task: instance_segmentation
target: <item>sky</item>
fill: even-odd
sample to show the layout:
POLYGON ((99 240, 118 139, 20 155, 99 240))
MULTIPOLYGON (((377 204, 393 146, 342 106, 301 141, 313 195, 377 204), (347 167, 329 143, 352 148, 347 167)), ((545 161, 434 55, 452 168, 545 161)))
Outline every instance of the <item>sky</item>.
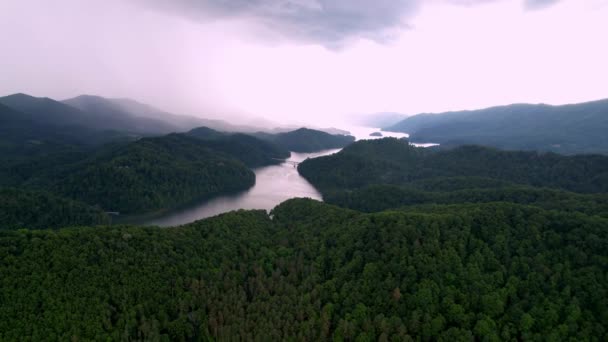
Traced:
POLYGON ((0 96, 20 92, 59 99, 85 94, 133 98, 175 113, 255 123, 262 118, 280 123, 338 124, 344 120, 364 113, 393 112, 408 114, 479 108, 521 102, 561 104, 608 98, 608 0, 102 0, 2 0, 0 6, 0 96))

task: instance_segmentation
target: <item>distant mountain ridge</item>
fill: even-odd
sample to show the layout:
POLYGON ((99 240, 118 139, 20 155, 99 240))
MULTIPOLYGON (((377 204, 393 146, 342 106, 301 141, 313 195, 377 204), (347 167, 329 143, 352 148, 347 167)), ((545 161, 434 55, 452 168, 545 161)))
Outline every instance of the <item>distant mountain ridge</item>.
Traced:
POLYGON ((22 118, 34 122, 53 125, 54 126, 84 126, 88 127, 93 126, 100 129, 107 128, 107 121, 100 118, 89 113, 84 112, 77 108, 54 100, 46 97, 35 97, 21 93, 0 97, 0 103, 22 113, 22 118))
MULTIPOLYGON (((200 118, 192 116, 173 114, 129 98, 109 98, 93 95, 82 95, 61 101, 56 100, 46 97, 35 97, 27 94, 17 93, 0 98, 0 104, 5 106, 20 114, 10 116, 11 120, 19 119, 21 121, 25 120, 33 125, 40 125, 58 128, 70 127, 74 130, 79 129, 88 129, 98 131, 113 131, 141 135, 160 135, 175 132, 186 132, 192 129, 203 126, 225 132, 246 132, 251 133, 263 130, 272 130, 256 126, 236 124, 221 120, 200 118)), ((9 119, 6 108, 2 108, 4 122, 9 119)))
POLYGON ((549 151, 566 154, 587 153, 608 154, 608 99, 577 104, 554 106, 542 104, 516 104, 469 111, 462 111, 433 114, 421 114, 410 117, 394 125, 384 128, 384 130, 408 133, 413 142, 432 142, 447 145, 479 144, 508 149, 515 149, 549 151))
POLYGON ((169 123, 168 121, 157 118, 153 118, 143 115, 146 112, 139 113, 133 112, 121 105, 116 103, 112 100, 98 96, 86 95, 81 96, 61 101, 65 104, 77 108, 82 111, 102 118, 105 118, 112 129, 119 129, 126 131, 148 134, 165 134, 179 131, 179 127, 169 123))

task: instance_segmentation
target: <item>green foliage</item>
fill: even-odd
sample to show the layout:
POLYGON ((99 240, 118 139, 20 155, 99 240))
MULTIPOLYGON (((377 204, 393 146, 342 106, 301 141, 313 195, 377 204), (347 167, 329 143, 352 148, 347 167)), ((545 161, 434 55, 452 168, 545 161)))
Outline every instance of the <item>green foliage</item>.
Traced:
POLYGON ((108 147, 89 159, 73 165, 69 173, 50 184, 49 188, 55 192, 94 205, 98 205, 108 211, 117 211, 123 213, 140 213, 169 208, 195 200, 206 198, 220 194, 247 189, 255 183, 255 174, 239 162, 225 155, 207 148, 202 141, 179 134, 172 134, 163 137, 153 138, 145 138, 129 144, 108 147))
POLYGON ((223 138, 229 135, 229 134, 222 132, 206 127, 197 127, 187 132, 187 135, 204 140, 213 140, 223 138))
POLYGON ((91 207, 85 204, 43 192, 33 191, 27 191, 19 189, 9 188, 0 188, 0 229, 19 229, 23 228, 36 229, 42 229, 57 228, 69 226, 86 225, 105 225, 110 223, 109 217, 99 209, 91 207))
POLYGON ((438 340, 447 341, 494 340, 605 340, 608 336, 605 323, 608 318, 608 228, 607 219, 503 203, 428 207, 402 212, 364 214, 309 200, 290 200, 273 209, 271 220, 263 211, 239 211, 171 229, 127 227, 62 229, 57 231, 0 231, 0 340, 8 340, 297 340, 349 340, 370 341, 438 340))
POLYGON ((290 156, 290 152, 280 147, 276 144, 272 142, 263 140, 250 135, 237 133, 238 134, 228 134, 215 131, 206 127, 199 127, 187 133, 189 135, 203 140, 205 146, 216 151, 219 151, 241 161, 250 167, 257 167, 281 163, 282 161, 290 156))
POLYGON ((387 185, 374 185, 350 191, 330 191, 324 195, 324 200, 329 203, 365 212, 376 212, 411 205, 504 202, 533 205, 549 210, 555 210, 571 212, 581 212, 590 215, 598 215, 608 218, 608 194, 581 194, 545 188, 538 188, 522 186, 512 186, 492 188, 474 188, 452 191, 424 191, 416 188, 387 185))
POLYGON ((535 105, 520 104, 469 111, 453 112, 437 114, 422 114, 409 117, 385 130, 409 133, 412 141, 441 143, 443 145, 477 144, 508 149, 552 151, 565 154, 584 153, 608 153, 608 99, 592 102, 561 106, 535 105))
MULTIPOLYGON (((0 103, 0 156, 2 160, 1 169, 9 163, 16 163, 33 158, 40 158, 51 154, 55 154, 77 149, 84 149, 114 140, 124 140, 130 138, 126 135, 115 132, 94 130, 72 124, 61 124, 61 122, 47 121, 8 107, 0 103)), ((53 115, 42 116, 47 119, 53 115)))
POLYGON ((534 152, 512 151, 503 151, 477 146, 466 146, 445 151, 431 151, 409 145, 407 141, 390 138, 357 142, 334 155, 307 160, 299 165, 298 171, 312 183, 323 191, 353 189, 378 184, 405 185, 437 179, 456 177, 466 177, 474 184, 464 187, 476 187, 475 183, 485 183, 484 187, 490 185, 486 179, 493 180, 496 184, 501 183, 523 184, 539 187, 559 188, 576 192, 608 192, 608 157, 596 155, 563 156, 551 153, 541 154, 534 152))

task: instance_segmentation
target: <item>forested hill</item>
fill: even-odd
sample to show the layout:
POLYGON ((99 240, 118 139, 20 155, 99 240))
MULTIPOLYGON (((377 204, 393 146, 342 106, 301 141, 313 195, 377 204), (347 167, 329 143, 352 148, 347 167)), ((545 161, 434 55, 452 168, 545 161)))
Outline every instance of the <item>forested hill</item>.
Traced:
POLYGON ((305 128, 301 128, 293 131, 275 134, 261 133, 256 134, 256 137, 270 141, 289 151, 305 153, 314 152, 331 149, 335 149, 344 147, 355 141, 355 137, 348 135, 334 135, 321 131, 305 128))
POLYGON ((79 200, 92 205, 98 205, 108 211, 117 211, 123 213, 142 213, 162 209, 167 209, 195 200, 246 189, 255 184, 255 174, 240 162, 223 153, 209 149, 202 141, 180 134, 171 134, 163 137, 145 138, 129 144, 110 146, 99 151, 92 157, 75 164, 59 175, 49 180, 48 189, 65 196, 79 200))
MULTIPOLYGON (((0 186, 40 190, 102 208, 106 211, 116 211, 122 214, 139 214, 176 207, 193 201, 244 190, 255 184, 255 174, 248 168, 276 164, 289 157, 289 152, 272 143, 245 134, 225 134, 205 128, 205 132, 214 132, 214 139, 200 139, 203 128, 191 131, 197 138, 184 134, 172 134, 165 136, 139 139, 135 141, 121 140, 101 146, 86 144, 52 127, 44 126, 39 130, 19 112, 0 105, 0 120, 7 125, 0 126, 0 131, 5 133, 0 139, 0 186), (29 128, 23 130, 15 129, 21 127, 29 128)), ((28 209, 25 201, 21 212, 17 206, 6 207, 7 215, 19 222, 19 216, 27 223, 30 218, 21 216, 28 209)), ((70 131, 83 134, 85 139, 94 137, 88 129, 76 128, 70 131)), ((89 221, 63 221, 59 218, 57 222, 71 222, 89 225, 89 221)), ((30 201, 33 206, 46 206, 49 200, 36 204, 30 201)), ((42 199, 42 196, 30 196, 27 200, 42 199)))
POLYGON ((607 100, 560 106, 519 104, 471 111, 452 112, 436 114, 422 114, 409 117, 385 130, 409 133, 412 141, 441 143, 447 145, 477 144, 515 150, 533 150, 552 151, 564 154, 587 153, 597 153, 608 154, 608 99, 607 100))
POLYGON ((376 184, 408 185, 425 180, 436 180, 440 178, 467 177, 472 183, 469 187, 478 187, 474 184, 480 178, 525 185, 556 188, 577 192, 590 193, 608 192, 608 157, 599 155, 562 156, 558 154, 516 151, 504 151, 478 146, 467 146, 441 151, 429 150, 412 146, 405 140, 390 138, 375 140, 359 141, 347 147, 337 154, 308 160, 299 165, 298 171, 314 185, 325 192, 332 190, 353 189, 376 184))
POLYGON ((27 118, 30 122, 49 124, 56 126, 76 126, 89 127, 93 126, 98 127, 107 127, 102 117, 95 116, 68 105, 62 103, 48 98, 41 98, 23 94, 14 94, 0 98, 0 103, 22 113, 22 117, 27 118))
POLYGON ((70 226, 93 225, 106 225, 111 222, 109 217, 102 211, 98 208, 92 207, 83 203, 60 197, 49 193, 37 191, 29 191, 21 189, 11 188, 0 188, 0 229, 45 229, 58 228, 70 226))
POLYGON ((75 97, 61 102, 71 107, 76 108, 96 118, 100 118, 104 123, 101 127, 130 132, 136 132, 146 134, 165 134, 180 131, 181 128, 168 122, 169 117, 165 119, 145 117, 146 112, 133 112, 121 105, 113 102, 114 101, 99 96, 85 95, 75 97))
MULTIPOLYGON (((196 127, 205 126, 224 131, 237 132, 255 132, 261 128, 244 125, 233 124, 220 120, 215 120, 176 114, 163 111, 146 104, 129 99, 114 99, 91 95, 83 95, 61 101, 43 97, 36 97, 21 93, 0 97, 0 104, 20 113, 19 118, 27 120, 28 126, 21 126, 29 130, 33 126, 42 126, 55 130, 66 131, 73 135, 78 135, 78 130, 84 131, 82 137, 89 135, 97 135, 105 131, 110 131, 147 136, 167 134, 174 132, 185 132, 196 127)), ((1 113, 7 108, 0 108, 0 119, 4 120, 8 117, 1 113)), ((44 138, 44 134, 38 138, 44 138)))
POLYGON ((206 127, 199 127, 188 132, 187 135, 201 139, 203 145, 209 148, 226 154, 236 159, 241 161, 250 167, 257 167, 281 163, 284 160, 290 156, 290 152, 271 141, 263 140, 250 135, 239 133, 222 133, 206 127))
POLYGON ((175 130, 172 126, 157 120, 137 117, 121 111, 116 107, 112 107, 102 100, 93 101, 92 99, 104 99, 95 97, 74 99, 65 103, 48 98, 41 98, 23 94, 15 94, 0 98, 0 103, 20 112, 32 125, 46 125, 62 129, 83 129, 97 131, 105 131, 109 130, 143 134, 155 134, 168 133, 175 130))
POLYGON ((85 228, 37 231, 0 231, 0 340, 261 340, 439 341, 505 340, 606 340, 608 309, 607 265, 608 221, 602 218, 503 203, 444 206, 408 211, 364 214, 309 200, 289 200, 273 210, 273 220, 263 211, 239 211, 172 229, 127 227, 85 228))

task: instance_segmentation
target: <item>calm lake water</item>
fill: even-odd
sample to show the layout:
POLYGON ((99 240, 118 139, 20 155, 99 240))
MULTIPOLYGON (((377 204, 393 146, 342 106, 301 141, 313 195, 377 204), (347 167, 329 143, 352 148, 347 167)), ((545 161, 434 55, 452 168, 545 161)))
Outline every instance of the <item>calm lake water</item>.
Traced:
MULTIPOLYGON (((312 158, 337 153, 341 149, 335 149, 312 153, 298 153, 292 152, 291 157, 285 162, 281 164, 254 169, 256 177, 256 184, 248 190, 237 194, 218 197, 189 207, 173 211, 159 217, 141 222, 137 224, 160 226, 165 227, 186 224, 197 220, 240 209, 264 209, 268 211, 288 199, 300 197, 322 200, 322 196, 309 182, 299 175, 294 164, 303 161, 308 158, 312 158)), ((374 132, 378 133, 379 129, 360 127, 349 127, 347 128, 357 140, 382 138, 368 136, 374 132)), ((382 132, 384 137, 395 137, 400 138, 407 137, 408 134, 388 132, 382 132)))
POLYGON ((322 196, 310 183, 300 176, 294 163, 300 162, 308 158, 313 158, 338 152, 340 149, 335 149, 313 153, 292 153, 290 158, 282 164, 258 168, 253 170, 256 176, 256 184, 248 190, 237 194, 218 197, 187 208, 170 212, 163 216, 143 222, 142 225, 173 226, 189 223, 204 218, 239 209, 264 209, 268 211, 277 205, 291 198, 303 197, 322 200, 322 196))

